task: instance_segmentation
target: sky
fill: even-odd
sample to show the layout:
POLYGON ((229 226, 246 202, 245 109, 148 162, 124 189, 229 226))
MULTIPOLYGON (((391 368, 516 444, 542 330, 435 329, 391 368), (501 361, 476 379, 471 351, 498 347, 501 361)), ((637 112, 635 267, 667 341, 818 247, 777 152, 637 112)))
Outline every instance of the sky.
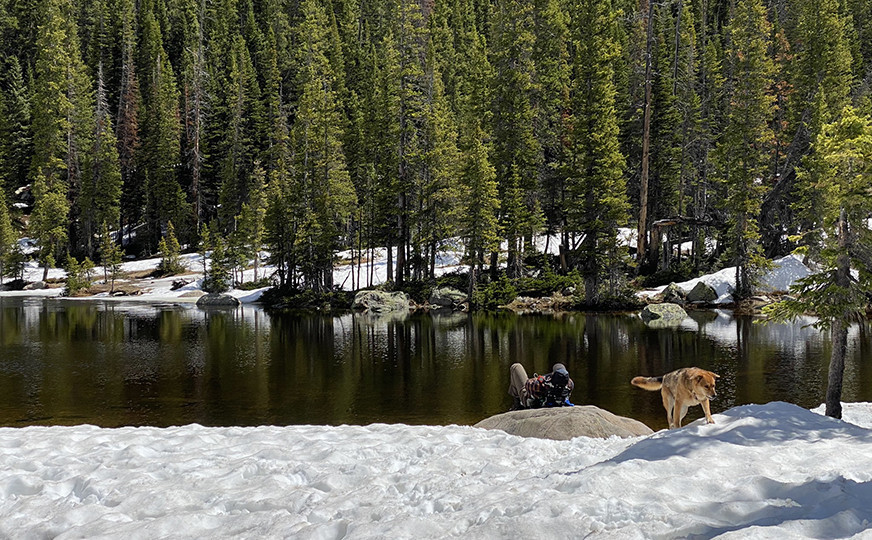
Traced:
POLYGON ((243 427, 98 428, 93 426, 0 428, 0 538, 97 538, 116 539, 205 538, 583 538, 872 538, 872 403, 846 403, 844 422, 783 402, 736 407, 714 416, 715 424, 697 423, 644 437, 554 441, 519 437, 468 426, 410 426, 406 425, 243 427))

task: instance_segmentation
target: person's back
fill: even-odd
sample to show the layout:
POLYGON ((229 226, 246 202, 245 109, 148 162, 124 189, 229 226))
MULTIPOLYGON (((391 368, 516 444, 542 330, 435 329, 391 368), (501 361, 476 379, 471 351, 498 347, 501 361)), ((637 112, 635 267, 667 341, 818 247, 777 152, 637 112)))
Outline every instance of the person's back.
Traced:
POLYGON ((525 370, 521 364, 515 363, 510 368, 510 380, 509 393, 514 399, 513 409, 524 408, 558 407, 563 406, 572 406, 569 397, 574 387, 574 383, 564 365, 560 363, 554 365, 551 373, 544 375, 534 374, 533 378, 528 378, 525 370))

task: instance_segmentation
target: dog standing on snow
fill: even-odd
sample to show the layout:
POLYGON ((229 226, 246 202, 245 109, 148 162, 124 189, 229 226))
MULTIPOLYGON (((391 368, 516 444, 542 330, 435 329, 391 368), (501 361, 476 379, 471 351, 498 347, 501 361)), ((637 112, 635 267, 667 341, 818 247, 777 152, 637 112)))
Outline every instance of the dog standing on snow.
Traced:
POLYGON ((716 397, 715 383, 719 375, 709 371, 694 367, 677 369, 660 377, 636 377, 631 380, 632 385, 651 391, 660 390, 664 406, 666 410, 669 429, 680 427, 689 407, 696 405, 701 405, 708 423, 714 423, 710 410, 710 399, 716 397))

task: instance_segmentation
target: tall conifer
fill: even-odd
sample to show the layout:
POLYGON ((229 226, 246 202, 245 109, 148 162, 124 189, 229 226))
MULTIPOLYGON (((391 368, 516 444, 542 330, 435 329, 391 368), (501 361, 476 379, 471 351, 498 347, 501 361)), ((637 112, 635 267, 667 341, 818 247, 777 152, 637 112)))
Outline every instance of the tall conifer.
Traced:
POLYGON ((614 14, 610 0, 579 0, 575 5, 576 49, 573 54, 574 84, 572 90, 572 129, 567 167, 567 229, 581 241, 574 251, 575 265, 580 268, 585 281, 585 302, 592 304, 599 302, 602 294, 601 288, 609 271, 617 271, 620 267, 616 264, 623 248, 617 244, 617 227, 626 221, 628 207, 623 170, 625 163, 619 144, 613 67, 611 61, 613 56, 620 53, 614 40, 614 14))
POLYGON ((734 295, 739 300, 752 294, 755 275, 763 261, 760 252, 758 221, 764 186, 768 181, 770 143, 772 139, 771 122, 773 114, 773 97, 771 93, 773 66, 768 50, 771 31, 765 9, 760 0, 739 0, 729 29, 730 45, 728 56, 730 79, 730 109, 727 124, 718 148, 721 165, 721 177, 726 189, 726 196, 721 205, 728 216, 728 253, 731 261, 736 267, 736 289, 734 295))

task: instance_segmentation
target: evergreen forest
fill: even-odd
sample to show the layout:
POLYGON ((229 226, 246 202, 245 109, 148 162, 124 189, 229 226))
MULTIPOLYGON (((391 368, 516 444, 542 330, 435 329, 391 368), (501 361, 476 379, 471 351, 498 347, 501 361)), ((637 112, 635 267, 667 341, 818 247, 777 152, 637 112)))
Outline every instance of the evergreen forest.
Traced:
MULTIPOLYGON (((336 290, 332 269, 341 251, 359 264, 387 246, 390 286, 400 289, 434 281, 438 253, 451 242, 462 247, 465 285, 472 292, 497 283, 517 283, 536 270, 573 280, 586 306, 606 305, 634 284, 662 282, 736 265, 736 297, 747 297, 767 261, 800 249, 826 266, 860 269, 859 280, 867 283, 872 251, 869 227, 872 193, 872 0, 201 0, 0 0, 0 272, 15 278, 28 256, 43 265, 76 268, 79 260, 119 261, 120 251, 140 257, 184 246, 211 252, 227 273, 265 261, 276 269, 272 279, 280 288, 325 293, 336 290), (24 256, 16 240, 23 235, 35 239, 37 252, 24 256), (545 257, 533 242, 544 237, 558 255, 545 257), (635 229, 638 242, 630 249, 617 232, 635 229)), ((373 276, 357 272, 352 289, 370 286, 373 276)), ((842 272, 845 291, 858 277, 842 272)))

